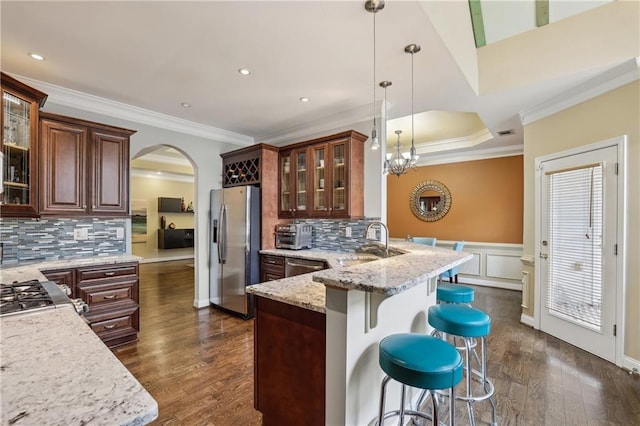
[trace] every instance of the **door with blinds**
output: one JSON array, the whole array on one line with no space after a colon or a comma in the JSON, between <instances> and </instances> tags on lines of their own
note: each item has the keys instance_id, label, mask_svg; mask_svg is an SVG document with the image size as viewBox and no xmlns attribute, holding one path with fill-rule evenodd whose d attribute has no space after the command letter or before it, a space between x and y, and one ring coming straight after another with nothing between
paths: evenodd
<instances>
[{"instance_id":1,"label":"door with blinds","mask_svg":"<svg viewBox=\"0 0 640 426\"><path fill-rule=\"evenodd\" d=\"M539 244L540 280L540 326L541 330L605 359L615 363L615 332L617 273L616 266L617 204L617 147L607 147L547 161L540 163L541 196L541 231Z\"/></svg>"}]
</instances>

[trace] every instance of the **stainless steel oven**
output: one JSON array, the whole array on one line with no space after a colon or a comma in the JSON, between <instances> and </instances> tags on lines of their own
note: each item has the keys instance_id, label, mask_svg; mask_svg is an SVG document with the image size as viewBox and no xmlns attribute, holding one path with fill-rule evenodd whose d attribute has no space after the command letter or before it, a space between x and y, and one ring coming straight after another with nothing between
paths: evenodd
<instances>
[{"instance_id":1,"label":"stainless steel oven","mask_svg":"<svg viewBox=\"0 0 640 426\"><path fill-rule=\"evenodd\" d=\"M309 224L301 224L294 224L276 225L275 232L275 244L276 248L280 248L297 250L312 247L312 233L313 227Z\"/></svg>"}]
</instances>

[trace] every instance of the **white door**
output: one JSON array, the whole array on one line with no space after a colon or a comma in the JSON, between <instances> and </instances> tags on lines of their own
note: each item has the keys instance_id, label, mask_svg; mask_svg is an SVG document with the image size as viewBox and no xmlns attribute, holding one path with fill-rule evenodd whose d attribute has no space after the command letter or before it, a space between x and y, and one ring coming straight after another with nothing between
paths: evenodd
<instances>
[{"instance_id":1,"label":"white door","mask_svg":"<svg viewBox=\"0 0 640 426\"><path fill-rule=\"evenodd\" d=\"M617 147L607 147L551 160L540 163L541 197L539 256L540 268L540 326L541 330L609 361L615 362L616 348L615 332L617 273L616 261L617 209Z\"/></svg>"}]
</instances>

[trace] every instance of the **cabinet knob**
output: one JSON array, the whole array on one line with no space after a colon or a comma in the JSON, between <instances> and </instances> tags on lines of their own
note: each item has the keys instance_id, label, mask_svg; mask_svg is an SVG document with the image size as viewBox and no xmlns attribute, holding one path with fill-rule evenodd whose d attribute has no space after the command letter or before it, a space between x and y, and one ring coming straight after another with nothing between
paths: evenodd
<instances>
[{"instance_id":1,"label":"cabinet knob","mask_svg":"<svg viewBox=\"0 0 640 426\"><path fill-rule=\"evenodd\" d=\"M85 209L87 208L87 205L83 205L82 208Z\"/></svg>"}]
</instances>

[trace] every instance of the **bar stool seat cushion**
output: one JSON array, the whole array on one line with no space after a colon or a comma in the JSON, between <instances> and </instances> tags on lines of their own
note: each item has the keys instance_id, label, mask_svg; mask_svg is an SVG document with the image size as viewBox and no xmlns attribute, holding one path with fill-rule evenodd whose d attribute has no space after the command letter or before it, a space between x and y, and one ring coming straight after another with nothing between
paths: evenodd
<instances>
[{"instance_id":1,"label":"bar stool seat cushion","mask_svg":"<svg viewBox=\"0 0 640 426\"><path fill-rule=\"evenodd\" d=\"M488 314L478 309L462 304L438 304L430 307L428 311L428 321L430 325L436 329L446 333L464 337L480 337L487 336L490 332L491 320Z\"/></svg>"},{"instance_id":2,"label":"bar stool seat cushion","mask_svg":"<svg viewBox=\"0 0 640 426\"><path fill-rule=\"evenodd\" d=\"M444 389L454 387L462 378L463 370L462 357L454 346L442 340L426 335L414 333L403 333L388 336L380 342L379 361L382 370L389 376L397 381L410 386L425 389Z\"/></svg>"},{"instance_id":3,"label":"bar stool seat cushion","mask_svg":"<svg viewBox=\"0 0 640 426\"><path fill-rule=\"evenodd\" d=\"M439 283L437 287L437 300L442 302L453 303L472 303L474 299L474 290L471 288L466 286L455 284Z\"/></svg>"}]
</instances>

